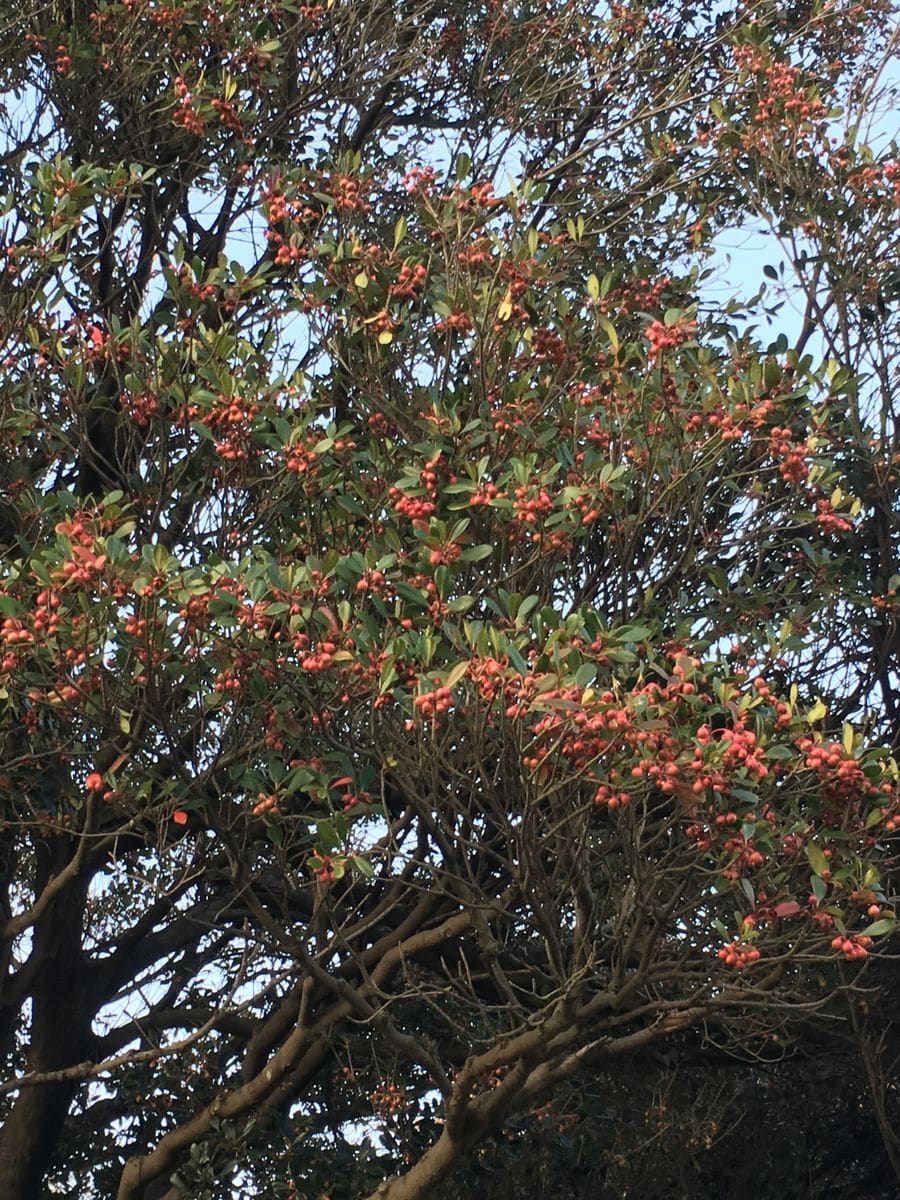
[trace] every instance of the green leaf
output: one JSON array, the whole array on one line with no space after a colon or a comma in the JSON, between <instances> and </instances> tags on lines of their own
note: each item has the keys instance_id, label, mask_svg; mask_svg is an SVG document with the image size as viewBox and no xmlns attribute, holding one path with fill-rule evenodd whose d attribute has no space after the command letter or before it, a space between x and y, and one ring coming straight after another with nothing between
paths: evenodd
<instances>
[{"instance_id":1,"label":"green leaf","mask_svg":"<svg viewBox=\"0 0 900 1200\"><path fill-rule=\"evenodd\" d=\"M579 667L575 673L575 681L578 687L584 688L594 682L597 672L597 666L593 663L584 663Z\"/></svg>"},{"instance_id":2,"label":"green leaf","mask_svg":"<svg viewBox=\"0 0 900 1200\"><path fill-rule=\"evenodd\" d=\"M450 611L456 614L466 613L476 602L475 597L469 595L465 595L454 598L448 602L448 607Z\"/></svg>"},{"instance_id":3,"label":"green leaf","mask_svg":"<svg viewBox=\"0 0 900 1200\"><path fill-rule=\"evenodd\" d=\"M516 670L524 675L528 673L529 669L528 664L516 646L510 642L506 647L508 657L510 662Z\"/></svg>"},{"instance_id":4,"label":"green leaf","mask_svg":"<svg viewBox=\"0 0 900 1200\"><path fill-rule=\"evenodd\" d=\"M652 632L651 628L645 625L626 625L620 627L614 631L616 640L635 643L642 641L650 637Z\"/></svg>"},{"instance_id":5,"label":"green leaf","mask_svg":"<svg viewBox=\"0 0 900 1200\"><path fill-rule=\"evenodd\" d=\"M742 787L732 787L729 792L733 798L743 801L752 805L757 805L759 802L759 798L754 792Z\"/></svg>"},{"instance_id":6,"label":"green leaf","mask_svg":"<svg viewBox=\"0 0 900 1200\"><path fill-rule=\"evenodd\" d=\"M351 857L351 861L356 870L365 878L369 879L374 876L375 870L371 862L367 858L355 855Z\"/></svg>"},{"instance_id":7,"label":"green leaf","mask_svg":"<svg viewBox=\"0 0 900 1200\"><path fill-rule=\"evenodd\" d=\"M794 752L790 747L784 745L773 745L766 748L766 759L786 760L791 759L796 756Z\"/></svg>"},{"instance_id":8,"label":"green leaf","mask_svg":"<svg viewBox=\"0 0 900 1200\"><path fill-rule=\"evenodd\" d=\"M863 931L865 935L873 937L881 936L893 932L896 926L896 922L894 918L882 918L875 921Z\"/></svg>"},{"instance_id":9,"label":"green leaf","mask_svg":"<svg viewBox=\"0 0 900 1200\"><path fill-rule=\"evenodd\" d=\"M340 845L341 840L335 827L330 820L321 820L316 823L317 833L317 850L321 850L326 853Z\"/></svg>"},{"instance_id":10,"label":"green leaf","mask_svg":"<svg viewBox=\"0 0 900 1200\"><path fill-rule=\"evenodd\" d=\"M829 862L824 855L820 848L812 844L808 844L806 848L806 854L808 862L814 874L820 877L830 872Z\"/></svg>"},{"instance_id":11,"label":"green leaf","mask_svg":"<svg viewBox=\"0 0 900 1200\"><path fill-rule=\"evenodd\" d=\"M459 560L470 562L483 560L492 554L494 549L491 545L486 544L482 544L462 551L459 556Z\"/></svg>"},{"instance_id":12,"label":"green leaf","mask_svg":"<svg viewBox=\"0 0 900 1200\"><path fill-rule=\"evenodd\" d=\"M397 595L419 607L425 607L426 603L426 598L421 591L402 581L398 581L395 585Z\"/></svg>"}]
</instances>

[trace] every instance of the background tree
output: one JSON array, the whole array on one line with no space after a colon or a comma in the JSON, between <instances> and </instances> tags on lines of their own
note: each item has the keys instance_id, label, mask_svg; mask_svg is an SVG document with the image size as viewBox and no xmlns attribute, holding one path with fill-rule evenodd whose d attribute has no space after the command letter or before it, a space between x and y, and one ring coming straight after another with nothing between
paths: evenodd
<instances>
[{"instance_id":1,"label":"background tree","mask_svg":"<svg viewBox=\"0 0 900 1200\"><path fill-rule=\"evenodd\" d=\"M604 1186L618 1189L653 1108L671 1170L720 1196L721 1168L696 1172L691 1137L727 1148L729 1135L704 1128L710 1061L820 1045L818 1027L854 1030L886 1162L898 1160L875 989L890 973L862 970L894 926L892 876L897 826L896 616L895 223L900 178L890 150L864 145L859 119L873 113L897 37L887 7L741 5L733 11L581 5L137 3L24 4L3 25L2 476L2 925L0 1190L12 1199L74 1192L128 1200L241 1194L421 1196L528 1129L565 1126L574 1080L610 1078L637 1055L670 1054L627 1129L608 1132L589 1092L576 1113L603 1147ZM753 316L776 318L778 297L714 304L709 257L719 230L768 221L806 293L798 341L761 342ZM763 1085L789 1100L800 1066L745 1068L727 1103L753 1109ZM670 1126L655 1095L683 1090L690 1113ZM362 1150L347 1135L376 1120L384 1134ZM821 1142L808 1151L812 1171L828 1169ZM548 1134L535 1170L555 1161Z\"/></svg>"}]
</instances>

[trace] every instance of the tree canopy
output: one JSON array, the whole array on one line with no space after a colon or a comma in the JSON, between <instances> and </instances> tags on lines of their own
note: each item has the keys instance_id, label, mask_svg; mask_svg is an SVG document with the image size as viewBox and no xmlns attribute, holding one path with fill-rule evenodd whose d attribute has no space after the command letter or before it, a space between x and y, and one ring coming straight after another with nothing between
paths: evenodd
<instances>
[{"instance_id":1,"label":"tree canopy","mask_svg":"<svg viewBox=\"0 0 900 1200\"><path fill-rule=\"evenodd\" d=\"M0 18L0 1030L0 1192L10 1200L66 1195L136 1200L270 1196L416 1200L485 1185L520 1196L591 1160L598 1195L739 1195L735 1125L748 1113L771 1154L771 1195L817 1195L820 1179L872 1198L899 1165L891 998L899 804L898 388L900 160L889 122L899 31L890 3L595 4L592 0L335 0L319 3L27 0ZM755 230L768 250L742 295L722 271L722 237ZM843 1090L839 1106L817 1095L818 1125L802 1156L787 1153L798 1098L817 1084Z\"/></svg>"}]
</instances>

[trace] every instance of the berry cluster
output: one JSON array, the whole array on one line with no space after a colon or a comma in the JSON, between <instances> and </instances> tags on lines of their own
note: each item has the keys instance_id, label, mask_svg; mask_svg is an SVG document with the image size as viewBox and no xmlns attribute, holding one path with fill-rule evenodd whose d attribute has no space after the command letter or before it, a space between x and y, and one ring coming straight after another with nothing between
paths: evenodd
<instances>
[{"instance_id":1,"label":"berry cluster","mask_svg":"<svg viewBox=\"0 0 900 1200\"><path fill-rule=\"evenodd\" d=\"M178 101L174 111L172 119L174 123L183 127L187 133L197 136L203 135L205 123L193 104L193 98L186 82L182 76L176 76L173 82Z\"/></svg>"},{"instance_id":2,"label":"berry cluster","mask_svg":"<svg viewBox=\"0 0 900 1200\"><path fill-rule=\"evenodd\" d=\"M853 961L865 958L868 952L867 948L871 943L872 938L862 934L850 936L838 934L832 941L831 945L834 949L839 950L848 961Z\"/></svg>"},{"instance_id":3,"label":"berry cluster","mask_svg":"<svg viewBox=\"0 0 900 1200\"><path fill-rule=\"evenodd\" d=\"M72 543L70 557L57 572L62 583L77 584L89 584L100 575L107 562L107 555L103 553L95 553L93 549L94 536L86 527L83 520L76 516L73 520L58 523L55 527L55 531L68 539Z\"/></svg>"},{"instance_id":4,"label":"berry cluster","mask_svg":"<svg viewBox=\"0 0 900 1200\"><path fill-rule=\"evenodd\" d=\"M418 695L413 699L413 704L419 715L426 719L433 719L448 710L452 704L452 691L446 686L438 685L432 691Z\"/></svg>"},{"instance_id":5,"label":"berry cluster","mask_svg":"<svg viewBox=\"0 0 900 1200\"><path fill-rule=\"evenodd\" d=\"M675 349L690 338L696 330L696 322L687 318L682 318L669 324L656 320L651 321L644 333L649 345L649 353L651 358L657 358L667 350Z\"/></svg>"},{"instance_id":6,"label":"berry cluster","mask_svg":"<svg viewBox=\"0 0 900 1200\"><path fill-rule=\"evenodd\" d=\"M760 952L757 948L738 939L733 939L728 945L719 949L716 956L727 965L739 970L759 960Z\"/></svg>"},{"instance_id":7,"label":"berry cluster","mask_svg":"<svg viewBox=\"0 0 900 1200\"><path fill-rule=\"evenodd\" d=\"M805 442L794 443L792 431L788 428L773 426L770 432L768 449L771 457L779 461L778 470L781 478L790 483L800 483L808 477L810 469L807 460L809 449Z\"/></svg>"},{"instance_id":8,"label":"berry cluster","mask_svg":"<svg viewBox=\"0 0 900 1200\"><path fill-rule=\"evenodd\" d=\"M389 496L396 512L413 520L424 520L430 517L436 510L436 506L433 501L427 499L408 496L397 487L393 486L389 489Z\"/></svg>"}]
</instances>

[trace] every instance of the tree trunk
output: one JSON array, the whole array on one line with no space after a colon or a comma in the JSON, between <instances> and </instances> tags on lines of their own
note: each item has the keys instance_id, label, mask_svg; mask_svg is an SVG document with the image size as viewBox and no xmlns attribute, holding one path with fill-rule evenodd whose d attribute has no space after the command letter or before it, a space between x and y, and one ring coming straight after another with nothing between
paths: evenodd
<instances>
[{"instance_id":1,"label":"tree trunk","mask_svg":"<svg viewBox=\"0 0 900 1200\"><path fill-rule=\"evenodd\" d=\"M32 1002L30 1046L25 1072L52 1072L83 1061L90 1050L91 1022L88 962L82 950L83 922L87 889L86 880L77 878L57 896L35 925L30 960L23 969L34 971L28 992ZM7 1121L0 1131L0 1195L5 1200L33 1200L40 1194L44 1178L53 1159L69 1107L79 1084L69 1081L22 1088ZM35 896L64 865L75 848L68 838L54 838L51 843L36 846L38 883Z\"/></svg>"}]
</instances>

